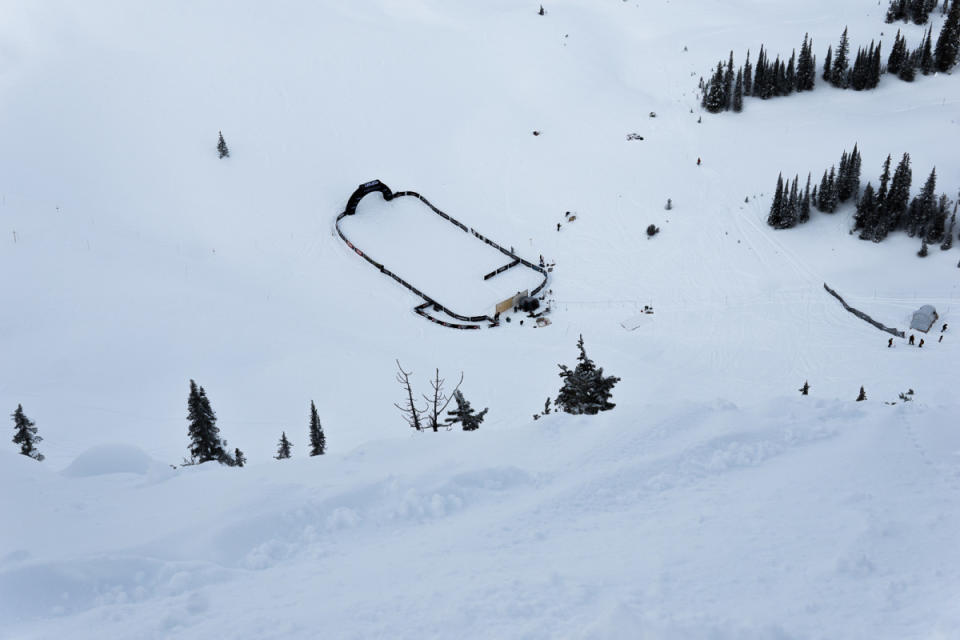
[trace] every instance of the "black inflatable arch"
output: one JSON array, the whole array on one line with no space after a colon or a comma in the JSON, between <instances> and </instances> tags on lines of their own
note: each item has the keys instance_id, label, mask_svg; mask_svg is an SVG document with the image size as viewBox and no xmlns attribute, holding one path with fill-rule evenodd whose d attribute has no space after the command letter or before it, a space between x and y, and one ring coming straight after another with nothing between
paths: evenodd
<instances>
[{"instance_id":1,"label":"black inflatable arch","mask_svg":"<svg viewBox=\"0 0 960 640\"><path fill-rule=\"evenodd\" d=\"M389 201L393 199L394 195L392 191L384 184L379 180L373 180L359 186L350 197L344 211L344 215L354 215L357 207L362 198L371 193L378 191L382 193L384 200Z\"/></svg>"}]
</instances>

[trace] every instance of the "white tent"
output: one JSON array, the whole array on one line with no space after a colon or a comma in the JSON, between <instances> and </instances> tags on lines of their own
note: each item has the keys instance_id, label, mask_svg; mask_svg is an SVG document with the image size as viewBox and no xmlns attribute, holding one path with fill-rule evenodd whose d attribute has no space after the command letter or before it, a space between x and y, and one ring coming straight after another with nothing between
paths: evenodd
<instances>
[{"instance_id":1,"label":"white tent","mask_svg":"<svg viewBox=\"0 0 960 640\"><path fill-rule=\"evenodd\" d=\"M932 325L939 317L935 309L932 305L924 305L914 313L911 321L910 328L917 331L928 332Z\"/></svg>"}]
</instances>

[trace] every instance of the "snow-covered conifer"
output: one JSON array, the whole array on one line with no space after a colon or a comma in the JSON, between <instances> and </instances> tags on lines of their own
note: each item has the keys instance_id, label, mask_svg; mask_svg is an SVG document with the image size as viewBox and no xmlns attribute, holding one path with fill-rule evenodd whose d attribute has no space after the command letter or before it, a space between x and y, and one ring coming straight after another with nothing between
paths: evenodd
<instances>
[{"instance_id":1,"label":"snow-covered conifer","mask_svg":"<svg viewBox=\"0 0 960 640\"><path fill-rule=\"evenodd\" d=\"M311 456L324 455L326 448L326 440L314 402L311 400L310 422L309 429L309 436L311 448L309 455Z\"/></svg>"},{"instance_id":2,"label":"snow-covered conifer","mask_svg":"<svg viewBox=\"0 0 960 640\"><path fill-rule=\"evenodd\" d=\"M219 429L216 425L216 416L202 386L198 386L194 381L190 379L190 392L188 400L188 432L191 439L190 452L191 460L197 463L212 461L230 464L232 461L224 449L225 443L219 436Z\"/></svg>"},{"instance_id":3,"label":"snow-covered conifer","mask_svg":"<svg viewBox=\"0 0 960 640\"><path fill-rule=\"evenodd\" d=\"M453 397L456 402L456 408L446 413L449 417L446 421L446 425L451 426L458 423L461 424L464 431L470 431L479 429L480 425L488 411L488 407L478 413L472 408L468 400L465 399L462 392L459 389L453 392Z\"/></svg>"},{"instance_id":4,"label":"snow-covered conifer","mask_svg":"<svg viewBox=\"0 0 960 640\"><path fill-rule=\"evenodd\" d=\"M14 424L15 433L12 441L16 444L20 445L20 454L30 457L38 461L42 461L46 458L40 453L36 445L44 439L38 435L35 423L28 418L23 411L22 407L19 403L17 408L13 414L11 414Z\"/></svg>"},{"instance_id":5,"label":"snow-covered conifer","mask_svg":"<svg viewBox=\"0 0 960 640\"><path fill-rule=\"evenodd\" d=\"M291 456L292 445L286 436L284 430L278 444L277 454L274 458L278 460L285 459L289 459Z\"/></svg>"},{"instance_id":6,"label":"snow-covered conifer","mask_svg":"<svg viewBox=\"0 0 960 640\"><path fill-rule=\"evenodd\" d=\"M614 408L615 404L610 402L613 387L621 379L615 376L603 377L603 368L597 368L585 352L582 334L578 341L578 363L572 371L564 365L557 365L561 368L560 376L564 381L555 403L563 411L573 414L594 414Z\"/></svg>"},{"instance_id":7,"label":"snow-covered conifer","mask_svg":"<svg viewBox=\"0 0 960 640\"><path fill-rule=\"evenodd\" d=\"M219 134L218 144L217 147L219 155L219 158L229 157L229 150L226 143L221 130Z\"/></svg>"}]
</instances>

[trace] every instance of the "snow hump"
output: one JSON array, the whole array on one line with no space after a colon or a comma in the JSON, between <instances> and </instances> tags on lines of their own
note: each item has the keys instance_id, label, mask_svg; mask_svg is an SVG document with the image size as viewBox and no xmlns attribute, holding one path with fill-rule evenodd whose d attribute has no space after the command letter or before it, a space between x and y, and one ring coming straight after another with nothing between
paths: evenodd
<instances>
[{"instance_id":1,"label":"snow hump","mask_svg":"<svg viewBox=\"0 0 960 640\"><path fill-rule=\"evenodd\" d=\"M106 444L93 447L80 454L67 468L63 470L62 474L69 477L83 477L121 473L128 473L140 475L146 475L153 469L160 468L164 466L136 446L124 444Z\"/></svg>"}]
</instances>

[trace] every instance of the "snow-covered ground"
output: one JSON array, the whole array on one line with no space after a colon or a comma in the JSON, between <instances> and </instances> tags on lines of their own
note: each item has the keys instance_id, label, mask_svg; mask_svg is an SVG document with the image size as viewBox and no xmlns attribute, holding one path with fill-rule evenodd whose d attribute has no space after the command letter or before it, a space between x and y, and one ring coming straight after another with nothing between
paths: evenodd
<instances>
[{"instance_id":1,"label":"snow-covered ground","mask_svg":"<svg viewBox=\"0 0 960 640\"><path fill-rule=\"evenodd\" d=\"M863 181L876 181L886 155L912 154L915 192L932 167L951 198L960 187L960 89L956 70L906 83L885 76L875 92L842 92L819 84L815 92L767 101L746 100L744 114L700 115L696 85L731 50L787 55L810 33L819 60L848 24L854 49L901 29L916 47L924 27L882 23L886 3L572 0L539 6L510 0L377 0L301 3L6 0L0 27L0 408L22 405L44 435L44 463L0 453L0 637L386 637L863 638L960 637L957 380L960 247L918 260L916 241L897 233L878 246L849 236L850 208L777 233L764 224L778 172L818 176L856 142L863 155ZM412 313L415 297L350 251L334 233L333 221L358 183L373 179L421 193L446 212L527 258L553 261L554 324L462 332L435 326ZM388 203L372 194L345 223L360 247L465 312L487 312L529 269L483 283L478 277L502 264L498 255L408 199ZM412 435L397 412L396 358L423 392L435 367L450 380L463 370L466 398L491 412L481 431ZM573 363L579 333L598 364L619 377L613 412L595 417L530 419L558 389L557 363ZM205 387L229 443L246 451L249 468L169 468L187 454L186 400L191 377ZM916 306L932 302L952 329L916 350L855 319L822 289L824 281L883 323L905 329ZM309 400L317 403L331 453L322 459L305 459ZM294 460L271 460L281 429L294 440ZM656 311L631 332L620 325L650 304ZM219 129L232 150L226 161L214 153ZM909 387L917 391L913 404L896 400ZM862 384L869 400L852 402Z\"/></svg>"}]
</instances>

